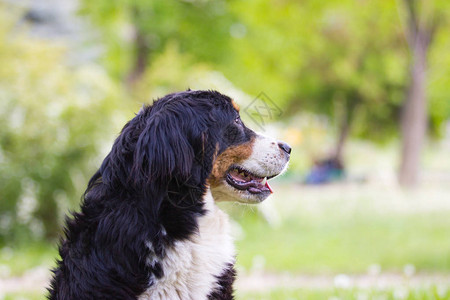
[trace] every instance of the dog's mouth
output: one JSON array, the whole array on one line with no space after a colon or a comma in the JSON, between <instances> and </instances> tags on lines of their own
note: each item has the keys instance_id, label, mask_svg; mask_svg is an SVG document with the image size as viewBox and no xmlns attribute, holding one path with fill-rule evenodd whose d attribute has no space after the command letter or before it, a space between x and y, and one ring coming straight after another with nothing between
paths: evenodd
<instances>
[{"instance_id":1,"label":"dog's mouth","mask_svg":"<svg viewBox=\"0 0 450 300\"><path fill-rule=\"evenodd\" d=\"M279 174L263 177L259 176L245 169L238 166L232 166L227 173L226 180L228 184L237 189L242 191L246 191L252 194L269 194L274 192L267 181Z\"/></svg>"}]
</instances>

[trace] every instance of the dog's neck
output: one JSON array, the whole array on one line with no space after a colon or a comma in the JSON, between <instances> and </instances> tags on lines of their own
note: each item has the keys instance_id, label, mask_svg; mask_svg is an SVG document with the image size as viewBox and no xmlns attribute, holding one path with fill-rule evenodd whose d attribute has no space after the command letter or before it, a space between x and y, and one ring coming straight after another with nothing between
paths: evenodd
<instances>
[{"instance_id":1,"label":"dog's neck","mask_svg":"<svg viewBox=\"0 0 450 300\"><path fill-rule=\"evenodd\" d=\"M207 299L208 295L215 291L219 288L218 279L228 268L234 264L235 255L233 242L230 233L230 228L228 216L216 206L209 188L203 198L206 213L198 219L199 232L192 235L188 240L180 241L176 241L172 247L166 250L166 257L161 261L164 272L164 277L155 280L153 285L142 294L139 298L140 300L149 299L191 299L196 300Z\"/></svg>"}]
</instances>

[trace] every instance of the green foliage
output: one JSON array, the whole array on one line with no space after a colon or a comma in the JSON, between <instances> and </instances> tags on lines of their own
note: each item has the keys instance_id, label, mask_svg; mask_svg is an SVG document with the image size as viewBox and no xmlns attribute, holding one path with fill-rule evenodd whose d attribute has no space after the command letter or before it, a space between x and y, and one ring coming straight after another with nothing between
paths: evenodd
<instances>
[{"instance_id":1,"label":"green foliage","mask_svg":"<svg viewBox=\"0 0 450 300\"><path fill-rule=\"evenodd\" d=\"M64 57L66 50L62 45L28 38L11 25L15 22L14 15L4 7L0 7L0 98L0 184L0 244L6 240L27 241L31 237L54 236L57 232L64 214L73 204L78 202L88 179L95 165L99 164L98 158L94 159L107 138L109 144L113 137L112 133L117 129L115 111L118 107L118 97L119 91L103 70L93 65L84 65L73 67L65 65Z\"/></svg>"},{"instance_id":2,"label":"green foliage","mask_svg":"<svg viewBox=\"0 0 450 300\"><path fill-rule=\"evenodd\" d=\"M443 134L443 126L440 125L450 118L450 104L449 97L450 75L450 57L448 49L450 48L450 41L448 38L449 33L448 26L450 22L446 23L437 31L429 57L429 63L430 69L427 89L429 98L430 121L432 128L436 129L437 137Z\"/></svg>"},{"instance_id":3,"label":"green foliage","mask_svg":"<svg viewBox=\"0 0 450 300\"><path fill-rule=\"evenodd\" d=\"M114 135L126 119L119 100L120 95L144 102L172 91L190 88L220 88L227 79L216 80L217 74L222 74L238 88L255 97L263 90L284 112L283 119L302 111L310 111L327 117L332 122L320 130L327 131L346 120L352 123L354 136L384 142L398 133L397 123L406 88L410 55L405 35L405 12L399 1L315 1L311 0L301 1L206 1L82 0L81 14L91 21L99 35L99 42L106 47L106 53L102 60L106 69L94 64L71 66L65 64L66 48L61 42L33 39L21 33L14 25L20 16L1 6L0 35L0 166L0 242L10 238L25 240L31 228L37 236L46 235L54 236L65 211L77 202L89 178L102 156L110 146ZM439 25L430 52L428 88L431 130L438 136L450 114L448 95L450 64L448 14L448 1L434 0L435 6L426 5L426 17L439 19ZM140 45L148 55L141 78L127 94L122 92L120 85L136 64ZM306 162L293 156L293 165L305 168ZM302 134L305 143L311 144L307 134ZM293 117L293 127L303 119ZM311 146L310 153L318 152Z\"/></svg>"},{"instance_id":4,"label":"green foliage","mask_svg":"<svg viewBox=\"0 0 450 300\"><path fill-rule=\"evenodd\" d=\"M233 42L234 63L223 68L226 75L245 90L256 94L262 89L283 107L287 116L306 110L328 116L338 128L345 119L352 124L353 133L358 137L378 141L387 141L397 134L401 107L404 100L409 76L410 49L407 42L404 9L401 1L301 1L268 2L255 0L248 2L233 2L232 10L247 29L247 36ZM449 8L448 3L438 0L427 3L424 14L431 18L441 18L443 22L437 22L437 36L431 47L431 60L429 72L431 82L429 92L431 134L441 133L443 122L450 117L450 110L444 97L447 93L445 75L450 69L447 37L449 33L447 23Z\"/></svg>"},{"instance_id":5,"label":"green foliage","mask_svg":"<svg viewBox=\"0 0 450 300\"><path fill-rule=\"evenodd\" d=\"M255 91L263 86L270 95L286 108L288 115L303 110L308 110L329 116L339 124L343 118L357 119L359 134L374 139L390 136L395 129L397 116L405 83L406 67L405 47L401 29L391 25L399 22L394 2L343 1L315 2L304 2L286 1L275 5L260 1L254 1L251 9L243 9L247 4L241 3L236 9L249 28L249 36L233 45L245 53L239 58L255 75L248 78L250 85ZM252 61L257 63L250 65Z\"/></svg>"},{"instance_id":6,"label":"green foliage","mask_svg":"<svg viewBox=\"0 0 450 300\"><path fill-rule=\"evenodd\" d=\"M226 1L185 1L171 0L165 1L149 0L116 0L112 1L106 0L92 1L84 0L81 12L89 17L96 24L100 25L105 32L103 41L108 45L108 51L105 61L110 70L119 77L123 77L129 72L136 57L136 38L142 38L144 47L149 56L148 66L152 66L154 55L161 54L170 43L176 42L182 53L190 53L197 61L214 62L222 62L227 59L229 45L229 29L233 21L233 16L229 14Z\"/></svg>"},{"instance_id":7,"label":"green foliage","mask_svg":"<svg viewBox=\"0 0 450 300\"><path fill-rule=\"evenodd\" d=\"M282 107L287 116L306 110L328 116L338 127L345 121L351 123L354 136L377 141L387 141L398 134L398 122L408 80L410 53L407 42L404 6L398 1L282 1L274 2L258 0L250 1L175 1L102 0L98 1L84 1L83 12L104 30L108 49L107 66L122 77L132 69L136 59L136 34L144 36L146 51L150 54L147 69L152 75L141 78L139 94L157 94L162 91L156 82L161 82L161 78L167 78L174 89L185 89L187 84L185 68L196 69L196 65L207 63L210 69L220 70L235 85L251 95L256 95L263 91ZM450 115L450 110L445 99L447 94L445 76L450 67L445 39L449 32L444 22L440 22L436 43L432 45L433 58L430 67L430 78L441 78L429 90L431 132L439 135L443 123ZM170 79L157 58L173 53L174 45L180 55L190 63L177 61L171 65ZM446 2L436 0L434 6L427 4L423 10L428 18L445 16Z\"/></svg>"}]
</instances>

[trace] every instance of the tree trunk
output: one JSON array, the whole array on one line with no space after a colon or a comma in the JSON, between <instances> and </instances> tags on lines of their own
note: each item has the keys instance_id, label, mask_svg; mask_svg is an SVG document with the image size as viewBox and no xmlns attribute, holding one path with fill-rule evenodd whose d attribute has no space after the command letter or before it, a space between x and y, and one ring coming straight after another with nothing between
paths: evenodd
<instances>
[{"instance_id":1,"label":"tree trunk","mask_svg":"<svg viewBox=\"0 0 450 300\"><path fill-rule=\"evenodd\" d=\"M346 117L344 117L340 124L339 129L338 137L334 152L334 156L333 158L337 160L343 162L342 157L345 143L346 143L350 130L350 124L351 120L350 120Z\"/></svg>"},{"instance_id":2,"label":"tree trunk","mask_svg":"<svg viewBox=\"0 0 450 300\"><path fill-rule=\"evenodd\" d=\"M359 103L359 97L354 93L350 93L345 100L344 110L340 120L338 136L332 158L342 163L343 163L343 157L344 147L346 143L348 137L350 133L351 127L356 109Z\"/></svg>"},{"instance_id":3,"label":"tree trunk","mask_svg":"<svg viewBox=\"0 0 450 300\"><path fill-rule=\"evenodd\" d=\"M427 59L428 44L429 38L425 30L417 29L414 37L412 40L412 51L413 55L411 65L410 83L403 108L403 112L401 122L402 144L401 153L401 160L399 174L399 183L403 186L412 187L418 184L419 176L421 154L426 135L427 125L426 77Z\"/></svg>"},{"instance_id":4,"label":"tree trunk","mask_svg":"<svg viewBox=\"0 0 450 300\"><path fill-rule=\"evenodd\" d=\"M142 12L139 7L135 5L131 9L132 14L134 22L134 32L135 30L134 40L135 56L133 65L126 79L126 84L128 88L131 88L143 75L147 67L149 58L149 47L145 32L143 30L140 25L146 17Z\"/></svg>"},{"instance_id":5,"label":"tree trunk","mask_svg":"<svg viewBox=\"0 0 450 300\"><path fill-rule=\"evenodd\" d=\"M148 63L149 51L148 47L147 42L144 35L136 25L136 32L134 41L136 54L135 55L134 63L132 68L126 79L126 83L129 88L131 86L141 78L145 71Z\"/></svg>"}]
</instances>

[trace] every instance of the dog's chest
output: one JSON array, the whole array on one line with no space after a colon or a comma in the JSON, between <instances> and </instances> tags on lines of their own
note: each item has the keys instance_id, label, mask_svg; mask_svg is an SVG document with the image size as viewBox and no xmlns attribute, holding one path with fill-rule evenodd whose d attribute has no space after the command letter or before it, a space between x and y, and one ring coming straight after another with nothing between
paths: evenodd
<instances>
[{"instance_id":1,"label":"dog's chest","mask_svg":"<svg viewBox=\"0 0 450 300\"><path fill-rule=\"evenodd\" d=\"M206 299L211 292L218 288L217 281L217 277L221 275L228 265L234 263L234 248L232 239L230 233L230 228L228 216L217 207L214 203L210 192L208 192L205 201L208 212L198 220L199 226L199 233L193 235L189 241L181 241L175 242L174 246L166 251L166 255L161 262L164 274L162 278L158 279L154 279L152 286L139 297L140 300L155 299L180 299L184 300L188 299L199 300Z\"/></svg>"}]
</instances>

